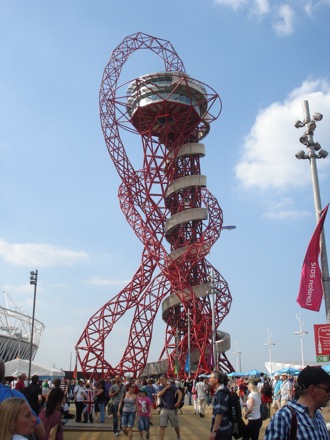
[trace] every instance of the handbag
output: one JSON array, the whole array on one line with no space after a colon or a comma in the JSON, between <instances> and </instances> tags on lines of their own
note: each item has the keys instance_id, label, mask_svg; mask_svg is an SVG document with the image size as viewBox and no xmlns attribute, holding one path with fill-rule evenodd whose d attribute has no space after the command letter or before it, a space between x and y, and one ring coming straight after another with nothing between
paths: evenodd
<instances>
[{"instance_id":1,"label":"handbag","mask_svg":"<svg viewBox=\"0 0 330 440\"><path fill-rule=\"evenodd\" d=\"M242 438L244 435L248 434L248 430L247 426L243 420L242 418L238 418L237 422L235 422L233 423L233 427L232 436L236 439Z\"/></svg>"},{"instance_id":2,"label":"handbag","mask_svg":"<svg viewBox=\"0 0 330 440\"><path fill-rule=\"evenodd\" d=\"M58 428L58 424L57 424L51 428L48 438L48 440L56 440L56 437Z\"/></svg>"}]
</instances>

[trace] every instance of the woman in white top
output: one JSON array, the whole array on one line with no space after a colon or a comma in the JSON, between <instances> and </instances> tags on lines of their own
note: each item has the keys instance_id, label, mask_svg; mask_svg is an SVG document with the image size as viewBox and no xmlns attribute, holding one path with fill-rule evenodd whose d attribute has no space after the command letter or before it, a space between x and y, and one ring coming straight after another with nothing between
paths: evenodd
<instances>
[{"instance_id":1,"label":"woman in white top","mask_svg":"<svg viewBox=\"0 0 330 440\"><path fill-rule=\"evenodd\" d=\"M1 422L0 427L0 440L26 440L26 436L33 434L36 418L33 414L30 407L24 398L12 397L1 402L0 407L0 418Z\"/></svg>"},{"instance_id":2,"label":"woman in white top","mask_svg":"<svg viewBox=\"0 0 330 440\"><path fill-rule=\"evenodd\" d=\"M245 417L248 421L247 426L247 434L243 436L243 440L258 440L259 436L260 429L262 425L262 421L260 411L261 398L259 392L257 385L258 385L258 380L251 380L248 385L249 394L247 401L243 406L245 407Z\"/></svg>"}]
</instances>

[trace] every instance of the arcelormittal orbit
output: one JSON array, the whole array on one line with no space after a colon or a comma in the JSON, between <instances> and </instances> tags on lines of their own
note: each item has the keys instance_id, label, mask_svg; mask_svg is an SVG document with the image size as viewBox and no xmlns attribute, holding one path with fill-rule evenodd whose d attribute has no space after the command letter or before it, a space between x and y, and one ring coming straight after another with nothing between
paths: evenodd
<instances>
[{"instance_id":1,"label":"arcelormittal orbit","mask_svg":"<svg viewBox=\"0 0 330 440\"><path fill-rule=\"evenodd\" d=\"M113 52L104 72L100 93L100 115L103 132L109 153L122 182L119 188L119 202L126 219L144 246L140 265L129 284L90 318L76 346L79 361L84 372L102 376L129 372L138 377L146 366L152 336L154 319L160 307L166 326L164 346L160 351L159 360L168 358L168 374L181 377L209 372L214 364L214 353L216 366L227 372L233 369L224 352L230 348L230 336L226 333L216 330L230 309L231 296L226 282L206 258L214 243L219 238L222 226L222 211L216 199L207 189L206 176L201 173L200 160L205 156L205 146L200 142L209 132L211 124L221 113L221 101L217 93L204 84L186 74L184 66L170 42L141 33L126 37ZM118 82L123 66L132 53L144 49L151 50L164 61L164 71L145 75L119 86ZM134 314L127 341L117 341L126 347L119 363L113 366L110 347L109 356L105 356L105 343L115 325L129 309ZM140 135L143 153L141 170L134 168L124 148L119 128Z\"/></svg>"}]
</instances>

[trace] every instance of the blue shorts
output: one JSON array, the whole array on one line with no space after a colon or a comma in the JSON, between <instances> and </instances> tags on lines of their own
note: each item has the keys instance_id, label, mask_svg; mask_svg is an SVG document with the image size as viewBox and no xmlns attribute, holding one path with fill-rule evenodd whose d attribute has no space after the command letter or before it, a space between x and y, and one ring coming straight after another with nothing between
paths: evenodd
<instances>
[{"instance_id":1,"label":"blue shorts","mask_svg":"<svg viewBox=\"0 0 330 440\"><path fill-rule=\"evenodd\" d=\"M144 431L148 432L150 428L150 420L148 416L140 416L138 423L138 430L140 431Z\"/></svg>"},{"instance_id":2,"label":"blue shorts","mask_svg":"<svg viewBox=\"0 0 330 440\"><path fill-rule=\"evenodd\" d=\"M135 412L124 412L123 410L121 418L121 425L125 427L132 427L134 426L135 416Z\"/></svg>"}]
</instances>

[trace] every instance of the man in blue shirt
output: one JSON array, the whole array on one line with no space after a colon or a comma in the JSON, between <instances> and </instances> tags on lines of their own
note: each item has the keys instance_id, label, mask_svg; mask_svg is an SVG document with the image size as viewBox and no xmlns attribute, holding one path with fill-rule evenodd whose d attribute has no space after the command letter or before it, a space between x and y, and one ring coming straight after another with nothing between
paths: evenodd
<instances>
[{"instance_id":1,"label":"man in blue shirt","mask_svg":"<svg viewBox=\"0 0 330 440\"><path fill-rule=\"evenodd\" d=\"M325 406L330 398L330 377L321 367L315 366L308 366L300 372L297 380L298 386L297 391L299 396L297 401L290 401L284 406L274 415L266 429L264 440L288 440L292 438L299 440L328 440L329 436L324 419L319 409Z\"/></svg>"},{"instance_id":2,"label":"man in blue shirt","mask_svg":"<svg viewBox=\"0 0 330 440\"><path fill-rule=\"evenodd\" d=\"M18 397L22 398L26 400L25 396L20 392L14 389L13 390L7 387L2 385L4 381L5 373L5 365L4 361L0 358L0 402L8 398L14 397ZM34 434L37 440L44 440L46 433L45 429L43 424L35 412L32 409L32 413L33 413L37 420L35 425Z\"/></svg>"},{"instance_id":3,"label":"man in blue shirt","mask_svg":"<svg viewBox=\"0 0 330 440\"><path fill-rule=\"evenodd\" d=\"M171 422L171 426L175 429L177 436L177 440L180 440L180 430L179 423L177 415L177 410L180 406L181 399L183 398L181 391L174 385L169 381L165 375L160 376L160 386L157 395L161 400L160 420L159 439L164 440L165 430L169 421Z\"/></svg>"}]
</instances>

